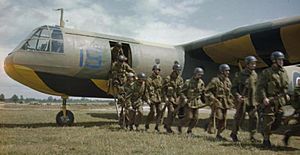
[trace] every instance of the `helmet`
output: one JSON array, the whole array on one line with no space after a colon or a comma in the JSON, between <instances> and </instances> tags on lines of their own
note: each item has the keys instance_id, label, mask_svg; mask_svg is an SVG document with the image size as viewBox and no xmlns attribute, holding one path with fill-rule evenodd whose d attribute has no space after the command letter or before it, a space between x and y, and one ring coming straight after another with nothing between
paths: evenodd
<instances>
[{"instance_id":1,"label":"helmet","mask_svg":"<svg viewBox=\"0 0 300 155\"><path fill-rule=\"evenodd\" d=\"M133 74L135 73L130 72L127 74L128 79L129 78L136 76Z\"/></svg>"},{"instance_id":2,"label":"helmet","mask_svg":"<svg viewBox=\"0 0 300 155\"><path fill-rule=\"evenodd\" d=\"M126 61L127 59L124 55L120 55L118 58L119 61Z\"/></svg>"},{"instance_id":3,"label":"helmet","mask_svg":"<svg viewBox=\"0 0 300 155\"><path fill-rule=\"evenodd\" d=\"M116 45L118 47L122 47L122 43L121 42L117 42Z\"/></svg>"},{"instance_id":4,"label":"helmet","mask_svg":"<svg viewBox=\"0 0 300 155\"><path fill-rule=\"evenodd\" d=\"M221 64L219 67L219 71L222 72L229 70L230 70L230 68L228 64Z\"/></svg>"},{"instance_id":5,"label":"helmet","mask_svg":"<svg viewBox=\"0 0 300 155\"><path fill-rule=\"evenodd\" d=\"M177 71L181 71L181 69L182 69L180 64L177 63L173 65L172 69Z\"/></svg>"},{"instance_id":6,"label":"helmet","mask_svg":"<svg viewBox=\"0 0 300 155\"><path fill-rule=\"evenodd\" d=\"M142 72L137 75L138 79L145 80L146 80L146 74Z\"/></svg>"},{"instance_id":7,"label":"helmet","mask_svg":"<svg viewBox=\"0 0 300 155\"><path fill-rule=\"evenodd\" d=\"M155 70L160 70L160 66L157 64L152 67L152 71Z\"/></svg>"},{"instance_id":8,"label":"helmet","mask_svg":"<svg viewBox=\"0 0 300 155\"><path fill-rule=\"evenodd\" d=\"M248 64L252 62L256 62L258 60L253 56L249 56L245 57L245 63Z\"/></svg>"},{"instance_id":9,"label":"helmet","mask_svg":"<svg viewBox=\"0 0 300 155\"><path fill-rule=\"evenodd\" d=\"M279 51L274 51L271 55L271 59L272 61L278 59L285 59L285 57L283 53Z\"/></svg>"},{"instance_id":10,"label":"helmet","mask_svg":"<svg viewBox=\"0 0 300 155\"><path fill-rule=\"evenodd\" d=\"M194 70L194 75L199 74L204 75L204 70L200 67L196 67Z\"/></svg>"}]
</instances>

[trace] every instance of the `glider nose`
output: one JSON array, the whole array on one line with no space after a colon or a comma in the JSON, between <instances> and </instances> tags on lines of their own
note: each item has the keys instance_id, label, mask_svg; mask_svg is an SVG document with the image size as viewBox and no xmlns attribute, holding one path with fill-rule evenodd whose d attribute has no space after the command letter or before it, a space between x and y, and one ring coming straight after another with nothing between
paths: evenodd
<instances>
[{"instance_id":1,"label":"glider nose","mask_svg":"<svg viewBox=\"0 0 300 155\"><path fill-rule=\"evenodd\" d=\"M7 75L13 79L15 79L17 75L16 71L15 71L13 59L14 55L14 53L9 53L7 57L5 58L4 65L4 69Z\"/></svg>"}]
</instances>

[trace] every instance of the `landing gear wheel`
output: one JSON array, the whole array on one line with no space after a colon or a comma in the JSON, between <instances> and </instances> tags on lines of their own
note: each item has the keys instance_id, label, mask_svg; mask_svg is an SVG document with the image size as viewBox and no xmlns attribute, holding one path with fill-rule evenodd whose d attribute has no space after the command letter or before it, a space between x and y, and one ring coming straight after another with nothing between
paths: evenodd
<instances>
[{"instance_id":1,"label":"landing gear wheel","mask_svg":"<svg viewBox=\"0 0 300 155\"><path fill-rule=\"evenodd\" d=\"M63 111L59 111L61 112L57 113L56 118L56 123L60 126L67 126L65 125L69 126L73 124L74 122L74 116L72 112L68 110L66 110L66 117L63 116Z\"/></svg>"}]
</instances>

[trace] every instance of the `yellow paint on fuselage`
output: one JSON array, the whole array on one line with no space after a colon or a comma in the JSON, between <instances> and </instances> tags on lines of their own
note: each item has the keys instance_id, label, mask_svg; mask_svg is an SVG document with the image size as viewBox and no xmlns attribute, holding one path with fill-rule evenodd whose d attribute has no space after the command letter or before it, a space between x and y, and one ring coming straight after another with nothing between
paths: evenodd
<instances>
[{"instance_id":1,"label":"yellow paint on fuselage","mask_svg":"<svg viewBox=\"0 0 300 155\"><path fill-rule=\"evenodd\" d=\"M108 82L110 81L106 80L92 79L91 79L94 84L99 88L104 91L107 92L111 95L113 95L114 91L116 93L118 92L115 90L113 90L112 86L109 91L109 92L108 91L109 87Z\"/></svg>"},{"instance_id":2,"label":"yellow paint on fuselage","mask_svg":"<svg viewBox=\"0 0 300 155\"><path fill-rule=\"evenodd\" d=\"M296 25L287 26L280 29L281 38L285 48L288 55L288 59L291 63L295 63L299 61L300 57L299 53L300 45L299 40L300 42L300 24L296 24Z\"/></svg>"},{"instance_id":3,"label":"yellow paint on fuselage","mask_svg":"<svg viewBox=\"0 0 300 155\"><path fill-rule=\"evenodd\" d=\"M60 96L67 96L67 95L60 93L56 92L47 86L36 74L33 70L27 67L21 65L17 65L9 64L5 63L5 71L10 77L19 82L31 88L44 93Z\"/></svg>"},{"instance_id":4,"label":"yellow paint on fuselage","mask_svg":"<svg viewBox=\"0 0 300 155\"><path fill-rule=\"evenodd\" d=\"M238 38L229 40L222 42L217 43L206 46L203 47L203 49L206 53L214 62L219 63L227 63L235 65L238 63L233 61L235 61L239 58L243 58L250 55L256 56L256 51L252 43L250 35L249 34ZM259 67L266 67L267 65L258 57L259 63L256 65Z\"/></svg>"}]
</instances>

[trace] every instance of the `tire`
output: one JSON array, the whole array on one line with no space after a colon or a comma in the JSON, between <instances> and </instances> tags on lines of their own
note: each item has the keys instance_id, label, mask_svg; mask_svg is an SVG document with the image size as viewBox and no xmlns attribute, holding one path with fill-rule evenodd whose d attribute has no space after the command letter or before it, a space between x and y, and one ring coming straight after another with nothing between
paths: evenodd
<instances>
[{"instance_id":1,"label":"tire","mask_svg":"<svg viewBox=\"0 0 300 155\"><path fill-rule=\"evenodd\" d=\"M66 113L67 117L65 120L63 117L63 111L61 111L58 113L57 113L56 117L56 121L57 125L62 126L67 126L65 125L69 126L73 124L74 122L74 116L72 112L68 110L66 110Z\"/></svg>"}]
</instances>

